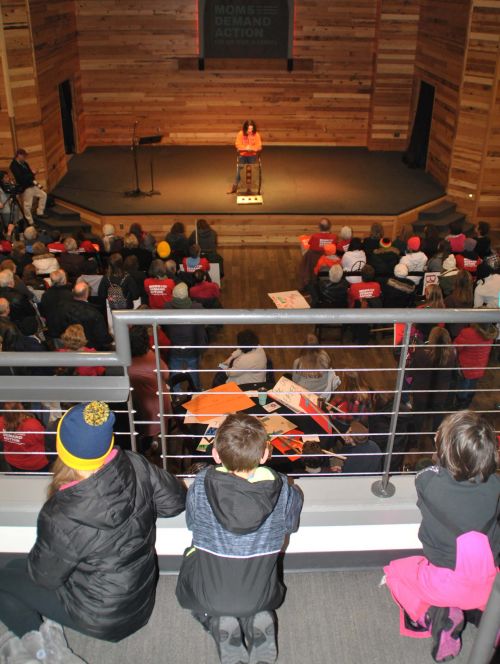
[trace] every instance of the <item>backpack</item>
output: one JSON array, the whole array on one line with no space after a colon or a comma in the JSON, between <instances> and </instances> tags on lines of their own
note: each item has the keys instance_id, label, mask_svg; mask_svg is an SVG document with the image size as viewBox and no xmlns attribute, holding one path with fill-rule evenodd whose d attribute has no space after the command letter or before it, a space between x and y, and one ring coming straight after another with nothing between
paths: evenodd
<instances>
[{"instance_id":1,"label":"backpack","mask_svg":"<svg viewBox=\"0 0 500 664\"><path fill-rule=\"evenodd\" d=\"M108 288L107 299L110 309L113 310L127 309L128 305L127 300L124 294L122 287L125 281L126 277L124 277L120 284L116 284L111 282Z\"/></svg>"}]
</instances>

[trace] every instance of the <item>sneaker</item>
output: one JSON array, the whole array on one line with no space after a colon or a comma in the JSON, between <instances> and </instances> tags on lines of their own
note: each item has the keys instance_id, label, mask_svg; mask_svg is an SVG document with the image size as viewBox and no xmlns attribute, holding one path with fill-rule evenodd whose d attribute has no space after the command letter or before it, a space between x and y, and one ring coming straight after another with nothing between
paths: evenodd
<instances>
[{"instance_id":1,"label":"sneaker","mask_svg":"<svg viewBox=\"0 0 500 664\"><path fill-rule=\"evenodd\" d=\"M243 642L241 627L236 617L228 616L217 617L213 617L210 622L210 630L215 641L218 649L221 664L248 664L248 653Z\"/></svg>"},{"instance_id":2,"label":"sneaker","mask_svg":"<svg viewBox=\"0 0 500 664\"><path fill-rule=\"evenodd\" d=\"M433 641L432 656L436 662L445 662L454 659L460 652L462 646L461 639L461 635L464 625L464 614L462 610L457 608L451 608L431 607L428 613Z\"/></svg>"},{"instance_id":3,"label":"sneaker","mask_svg":"<svg viewBox=\"0 0 500 664\"><path fill-rule=\"evenodd\" d=\"M21 639L11 632L5 632L0 638L0 664L39 664L38 660L34 659L29 653L25 647Z\"/></svg>"},{"instance_id":4,"label":"sneaker","mask_svg":"<svg viewBox=\"0 0 500 664\"><path fill-rule=\"evenodd\" d=\"M249 627L249 634L246 634L249 654L249 664L273 664L277 658L277 646L275 625L273 613L267 611L256 614L251 621Z\"/></svg>"}]
</instances>

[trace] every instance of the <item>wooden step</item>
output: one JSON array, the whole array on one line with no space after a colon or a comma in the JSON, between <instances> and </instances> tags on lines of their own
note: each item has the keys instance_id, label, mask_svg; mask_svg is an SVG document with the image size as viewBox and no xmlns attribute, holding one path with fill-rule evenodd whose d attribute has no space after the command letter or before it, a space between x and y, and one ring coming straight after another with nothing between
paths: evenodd
<instances>
[{"instance_id":1,"label":"wooden step","mask_svg":"<svg viewBox=\"0 0 500 664\"><path fill-rule=\"evenodd\" d=\"M448 200L444 200L437 204L419 212L418 220L427 220L431 221L438 220L445 217L450 214L456 212L456 204L452 201Z\"/></svg>"},{"instance_id":2,"label":"wooden step","mask_svg":"<svg viewBox=\"0 0 500 664\"><path fill-rule=\"evenodd\" d=\"M89 233L91 229L91 225L88 223L79 219L63 219L56 217L49 217L51 218L37 222L37 225L49 231L53 231L56 230L63 234L69 235L77 232L81 230L85 233Z\"/></svg>"},{"instance_id":3,"label":"wooden step","mask_svg":"<svg viewBox=\"0 0 500 664\"><path fill-rule=\"evenodd\" d=\"M79 221L81 217L80 213L57 204L54 206L46 209L46 213L51 217L58 219L68 220L75 221Z\"/></svg>"}]
</instances>

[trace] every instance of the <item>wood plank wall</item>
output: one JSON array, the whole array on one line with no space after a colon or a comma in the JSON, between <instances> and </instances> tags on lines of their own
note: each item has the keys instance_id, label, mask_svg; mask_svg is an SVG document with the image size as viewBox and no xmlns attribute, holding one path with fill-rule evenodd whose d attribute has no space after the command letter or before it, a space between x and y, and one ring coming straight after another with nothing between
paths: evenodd
<instances>
[{"instance_id":1,"label":"wood plank wall","mask_svg":"<svg viewBox=\"0 0 500 664\"><path fill-rule=\"evenodd\" d=\"M32 44L30 20L25 0L2 0L0 7L2 13L5 43L10 77L10 85L12 93L16 125L17 142L20 147L24 147L29 153L29 162L32 168L39 171L39 179L44 184L46 180L46 173L45 150L41 127L41 116L36 73ZM1 168L8 167L13 154L8 149L13 147L7 138L3 145Z\"/></svg>"},{"instance_id":2,"label":"wood plank wall","mask_svg":"<svg viewBox=\"0 0 500 664\"><path fill-rule=\"evenodd\" d=\"M448 187L449 194L458 202L461 209L467 212L474 218L486 218L490 221L500 222L500 136L498 131L500 127L500 115L498 103L500 63L500 3L489 0L473 0L472 9L459 107L459 113Z\"/></svg>"},{"instance_id":3,"label":"wood plank wall","mask_svg":"<svg viewBox=\"0 0 500 664\"><path fill-rule=\"evenodd\" d=\"M128 6L126 13L120 0L77 0L77 16L86 134L89 144L122 144L129 141L134 120L141 119L140 131L145 134L161 131L172 144L232 143L236 131L246 116L252 116L261 127L264 141L276 143L298 143L367 146L370 140L379 148L398 149L403 145L408 129L412 75L412 50L415 46L418 3L409 3L405 0L383 0L384 9L381 14L378 0L363 0L329 3L324 0L296 0L293 73L269 65L252 69L252 63L244 63L236 72L221 63L208 63L205 72L197 71L197 44L196 1L153 0ZM378 19L383 21L380 37L382 52L375 68L374 61Z\"/></svg>"},{"instance_id":4,"label":"wood plank wall","mask_svg":"<svg viewBox=\"0 0 500 664\"><path fill-rule=\"evenodd\" d=\"M462 77L468 30L471 0L421 0L420 17L417 43L414 100L418 98L419 87L422 80L436 87L427 165L429 171L442 185L447 186L452 157L454 140L458 121L460 88Z\"/></svg>"},{"instance_id":5,"label":"wood plank wall","mask_svg":"<svg viewBox=\"0 0 500 664\"><path fill-rule=\"evenodd\" d=\"M54 186L67 171L67 163L64 146L58 86L67 79L72 80L75 122L77 129L77 135L85 136L83 124L83 110L81 102L81 86L76 24L76 10L74 0L29 0L33 44L37 73L42 128L45 145L45 153L48 172L47 177L49 187Z\"/></svg>"},{"instance_id":6,"label":"wood plank wall","mask_svg":"<svg viewBox=\"0 0 500 664\"><path fill-rule=\"evenodd\" d=\"M379 0L372 98L371 103L370 126L368 145L371 150L386 149L390 145L392 149L404 150L408 144L412 104L412 99L420 8L419 2L403 2L399 0Z\"/></svg>"}]
</instances>

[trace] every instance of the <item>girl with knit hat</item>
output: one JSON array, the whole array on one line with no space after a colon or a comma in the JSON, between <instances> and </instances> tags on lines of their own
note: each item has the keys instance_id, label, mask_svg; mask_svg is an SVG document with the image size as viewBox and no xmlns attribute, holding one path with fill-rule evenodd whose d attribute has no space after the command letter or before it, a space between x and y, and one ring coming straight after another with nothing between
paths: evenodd
<instances>
[{"instance_id":1,"label":"girl with knit hat","mask_svg":"<svg viewBox=\"0 0 500 664\"><path fill-rule=\"evenodd\" d=\"M67 647L61 624L93 637L116 642L132 634L147 623L154 607L158 568L155 549L156 517L173 517L184 510L186 489L168 472L158 469L141 456L115 447L113 428L115 416L106 403L92 402L74 406L65 413L57 426L56 445L58 454L47 499L38 517L36 541L27 559L17 559L0 570L0 619L14 634L0 642L0 659L12 652L22 652L35 660L50 656L50 660L70 664L81 662Z\"/></svg>"}]
</instances>

